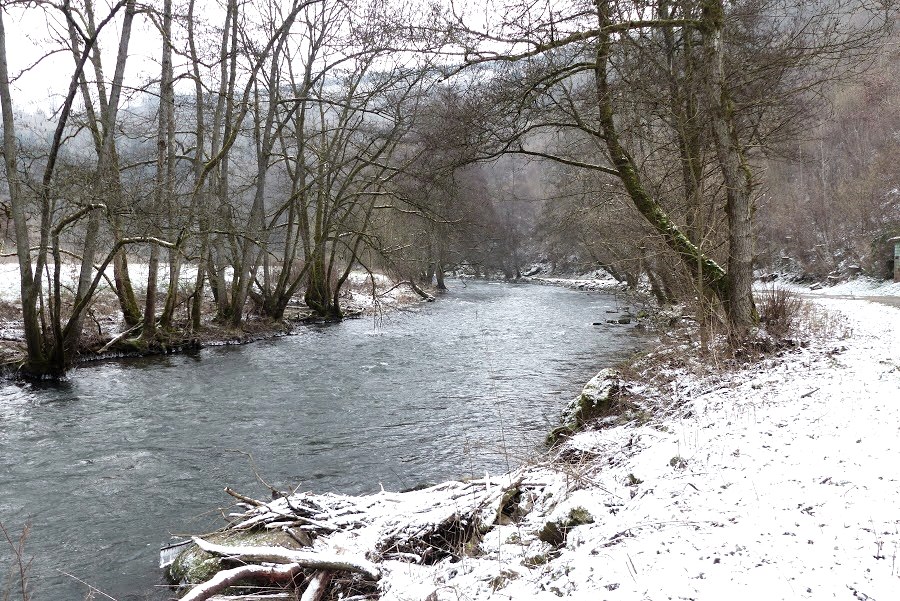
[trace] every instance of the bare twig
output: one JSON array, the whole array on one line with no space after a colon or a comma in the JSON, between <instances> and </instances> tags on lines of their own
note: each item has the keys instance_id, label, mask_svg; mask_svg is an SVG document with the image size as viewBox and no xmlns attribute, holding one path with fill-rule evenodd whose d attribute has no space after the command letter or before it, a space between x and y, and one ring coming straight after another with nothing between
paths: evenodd
<instances>
[{"instance_id":1,"label":"bare twig","mask_svg":"<svg viewBox=\"0 0 900 601\"><path fill-rule=\"evenodd\" d=\"M80 578L62 570L57 568L57 571L66 576L88 587L92 593L97 593L111 601L117 601L115 598L109 595L85 581Z\"/></svg>"},{"instance_id":2,"label":"bare twig","mask_svg":"<svg viewBox=\"0 0 900 601\"><path fill-rule=\"evenodd\" d=\"M6 527L0 521L0 528L6 540L14 555L15 569L18 573L19 584L22 597L22 601L29 601L30 597L28 591L28 572L34 557L25 560L24 545L30 531L30 524L26 523L23 528L18 540L14 541Z\"/></svg>"}]
</instances>

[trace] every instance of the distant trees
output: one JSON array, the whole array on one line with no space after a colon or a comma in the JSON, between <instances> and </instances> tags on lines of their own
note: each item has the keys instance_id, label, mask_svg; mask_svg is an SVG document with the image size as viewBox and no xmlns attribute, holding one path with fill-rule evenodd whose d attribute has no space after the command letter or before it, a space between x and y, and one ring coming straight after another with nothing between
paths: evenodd
<instances>
[{"instance_id":1,"label":"distant trees","mask_svg":"<svg viewBox=\"0 0 900 601\"><path fill-rule=\"evenodd\" d=\"M760 201L760 261L764 268L788 273L812 281L825 281L828 276L842 278L862 272L877 277L890 278L893 247L884 241L900 233L900 185L894 164L897 147L896 133L900 128L900 111L895 101L900 91L897 84L900 73L897 53L891 49L897 41L895 35L868 72L857 80L833 86L823 98L824 116L812 120L808 134L784 145L781 154L769 161L766 190Z\"/></svg>"},{"instance_id":2,"label":"distant trees","mask_svg":"<svg viewBox=\"0 0 900 601\"><path fill-rule=\"evenodd\" d=\"M476 101L454 81L432 88L421 103L416 120L404 141L407 162L394 183L392 198L381 203L378 230L385 242L383 257L387 267L403 279L413 279L445 289L443 273L463 268L475 273L501 273L512 279L518 270L516 258L524 262L520 239L530 226L528 218L522 219L522 207L509 202L527 183L513 180L511 171L516 160L509 157L484 163L483 149L471 140L477 133L469 120Z\"/></svg>"}]
</instances>

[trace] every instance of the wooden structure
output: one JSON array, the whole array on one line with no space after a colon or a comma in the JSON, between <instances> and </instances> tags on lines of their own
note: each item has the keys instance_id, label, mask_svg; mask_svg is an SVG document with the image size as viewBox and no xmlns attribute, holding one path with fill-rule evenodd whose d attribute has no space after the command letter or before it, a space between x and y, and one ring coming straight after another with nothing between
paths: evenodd
<instances>
[{"instance_id":1,"label":"wooden structure","mask_svg":"<svg viewBox=\"0 0 900 601\"><path fill-rule=\"evenodd\" d=\"M894 282L900 282L900 236L889 238L888 243L893 244L894 248L894 257L893 266Z\"/></svg>"}]
</instances>

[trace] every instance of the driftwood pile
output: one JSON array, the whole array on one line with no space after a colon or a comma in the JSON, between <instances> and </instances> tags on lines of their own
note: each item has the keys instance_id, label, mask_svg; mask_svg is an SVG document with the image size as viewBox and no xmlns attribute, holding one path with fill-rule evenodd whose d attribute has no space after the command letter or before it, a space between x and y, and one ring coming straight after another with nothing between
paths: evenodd
<instances>
[{"instance_id":1,"label":"driftwood pile","mask_svg":"<svg viewBox=\"0 0 900 601\"><path fill-rule=\"evenodd\" d=\"M189 588L182 600L205 601L227 591L229 600L296 599L315 601L326 599L361 600L378 598L382 571L393 561L421 564L433 564L446 558L451 561L473 552L482 536L497 524L523 512L519 504L523 490L541 484L524 482L513 473L504 477L502 482L493 482L487 478L462 482L449 482L425 489L400 493L383 492L372 495L355 497L331 494L296 493L265 502L250 498L226 488L226 492L238 499L238 510L227 516L231 523L217 534L224 538L273 534L294 543L293 548L272 544L220 544L206 539L214 536L192 538L193 543L182 555L202 552L216 561L213 575L202 582L175 582ZM177 581L170 567L169 575Z\"/></svg>"}]
</instances>

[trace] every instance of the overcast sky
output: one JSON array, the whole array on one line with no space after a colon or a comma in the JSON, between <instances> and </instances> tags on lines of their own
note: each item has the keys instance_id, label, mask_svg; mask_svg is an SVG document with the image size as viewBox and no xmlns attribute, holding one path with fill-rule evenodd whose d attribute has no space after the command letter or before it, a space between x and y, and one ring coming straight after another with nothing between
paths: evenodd
<instances>
[{"instance_id":1,"label":"overcast sky","mask_svg":"<svg viewBox=\"0 0 900 601\"><path fill-rule=\"evenodd\" d=\"M50 51L59 49L58 35L67 32L59 11L48 11L38 8L9 7L4 13L10 78L22 74L13 83L14 102L19 109L38 110L48 114L56 110L60 105L68 89L75 62L70 52L59 52L44 59L34 68L22 73ZM157 76L159 47L158 35L152 25L146 19L139 16L135 19L129 53L126 85L136 86ZM120 14L101 33L100 40L106 79L112 78L122 18ZM98 2L98 20L107 14L105 3Z\"/></svg>"},{"instance_id":2,"label":"overcast sky","mask_svg":"<svg viewBox=\"0 0 900 601\"><path fill-rule=\"evenodd\" d=\"M67 91L74 68L74 59L69 51L61 51L60 38L68 39L67 29L61 11L54 9L8 5L4 10L10 76L17 79L13 82L14 102L19 110L36 111L49 115L58 109ZM135 19L129 50L125 85L137 87L159 78L160 34L147 17L139 14ZM515 17L522 8L514 2L506 0L452 0L456 10L465 14L467 23L479 28L487 21L503 15L508 19ZM123 14L121 9L112 22L103 29L99 41L103 54L104 76L108 82L113 74ZM211 25L220 27L224 18L220 3L215 0L197 0L195 12L199 27L204 19ZM549 7L568 5L568 0L535 0L530 9L539 13ZM113 0L95 0L98 23L107 15ZM176 76L185 68L177 54L174 58ZM415 3L420 1L423 12L427 9L428 0L411 0L415 15ZM192 85L184 79L181 84L187 93L192 93ZM503 9L504 4L516 5L519 9L511 13ZM176 2L175 11L185 11L185 2ZM57 53L46 57L35 68L29 68L54 49ZM175 32L176 38L184 33L176 23ZM88 80L93 79L93 71L88 68ZM128 106L127 90L122 104Z\"/></svg>"}]
</instances>

